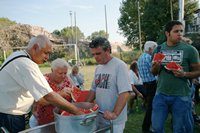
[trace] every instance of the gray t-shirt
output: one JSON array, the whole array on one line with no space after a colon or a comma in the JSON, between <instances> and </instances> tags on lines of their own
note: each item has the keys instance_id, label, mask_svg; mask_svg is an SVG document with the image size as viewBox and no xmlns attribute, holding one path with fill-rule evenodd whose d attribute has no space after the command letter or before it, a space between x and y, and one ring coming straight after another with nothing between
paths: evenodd
<instances>
[{"instance_id":1,"label":"gray t-shirt","mask_svg":"<svg viewBox=\"0 0 200 133\"><path fill-rule=\"evenodd\" d=\"M120 93L131 91L131 85L129 80L128 69L126 64L122 61L117 58L113 57L107 64L103 65L98 65L95 72L95 77L92 84L92 90L96 92L96 102L99 106L101 111L113 111L117 100ZM124 123L127 119L127 105L126 105L121 113L118 117L118 118L113 121L115 125L116 123L119 124Z\"/></svg>"}]
</instances>

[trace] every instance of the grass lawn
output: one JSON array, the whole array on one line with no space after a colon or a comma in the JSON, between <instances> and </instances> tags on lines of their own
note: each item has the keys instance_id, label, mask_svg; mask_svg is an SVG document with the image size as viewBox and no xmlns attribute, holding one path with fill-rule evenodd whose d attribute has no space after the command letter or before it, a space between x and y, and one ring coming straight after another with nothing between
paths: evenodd
<instances>
[{"instance_id":1,"label":"grass lawn","mask_svg":"<svg viewBox=\"0 0 200 133\"><path fill-rule=\"evenodd\" d=\"M144 111L142 109L140 105L141 104L141 100L138 100L138 106L139 108L137 112L136 111L128 116L128 121L127 121L124 133L141 133L141 127L144 115ZM84 75L85 80L84 87L86 89L90 89L91 85L94 75L95 67L97 66L84 66L80 68L80 72ZM166 133L172 133L171 126L171 117L169 114L166 124ZM195 128L194 133L200 133L200 125L195 125L194 130ZM44 73L50 72L50 68L41 68L41 71ZM198 114L200 114L200 104L197 104L195 108L196 108L197 115ZM70 70L72 69L68 70L68 74L72 71Z\"/></svg>"}]
</instances>

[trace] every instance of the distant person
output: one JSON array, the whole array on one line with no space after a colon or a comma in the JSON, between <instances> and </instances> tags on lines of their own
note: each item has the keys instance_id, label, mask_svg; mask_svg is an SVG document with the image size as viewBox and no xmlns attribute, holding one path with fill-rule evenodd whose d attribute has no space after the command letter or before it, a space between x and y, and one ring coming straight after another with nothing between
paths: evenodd
<instances>
[{"instance_id":1,"label":"distant person","mask_svg":"<svg viewBox=\"0 0 200 133\"><path fill-rule=\"evenodd\" d=\"M193 80L193 81L195 88L195 92L194 97L195 103L199 103L200 101L199 91L200 87L200 77L198 77Z\"/></svg>"},{"instance_id":2,"label":"distant person","mask_svg":"<svg viewBox=\"0 0 200 133\"><path fill-rule=\"evenodd\" d=\"M67 75L69 64L63 59L58 58L51 62L51 71L53 72L45 74L44 76L52 89L53 89L53 91L57 93L67 100L67 101L71 102L72 98L71 97L71 90L74 85L72 81ZM55 107L49 103L48 102L44 102L40 101L39 102L35 102L33 106L32 113L33 114L30 119L29 124L31 128L36 126L46 124L54 121L54 115L53 110Z\"/></svg>"},{"instance_id":3,"label":"distant person","mask_svg":"<svg viewBox=\"0 0 200 133\"><path fill-rule=\"evenodd\" d=\"M199 54L197 50L192 45L188 45L184 42L182 42L184 27L182 23L178 21L169 21L165 26L165 34L168 40L160 45L160 51L165 55L165 59L161 62L153 62L152 67L152 72L154 75L158 75L158 80L157 91L153 101L152 124L153 129L155 133L164 133L165 122L168 116L168 113L171 112L172 113L173 125L172 125L174 133L193 133L194 125L193 119L191 122L192 108L191 87L191 83L189 79L197 78L200 74L200 69L199 71L200 65ZM166 64L173 61L180 65L182 68L178 70L168 70L164 68ZM157 53L157 48L156 48L153 53Z\"/></svg>"},{"instance_id":4,"label":"distant person","mask_svg":"<svg viewBox=\"0 0 200 133\"><path fill-rule=\"evenodd\" d=\"M138 71L137 62L135 61L133 61L130 66L129 74L130 78L131 85L132 87L132 91L130 95L129 103L128 104L128 114L133 113L134 111L133 107L134 103L134 101L137 97L142 98L143 98L143 94L145 97L145 94L146 96L145 91L143 87L143 83Z\"/></svg>"},{"instance_id":5,"label":"distant person","mask_svg":"<svg viewBox=\"0 0 200 133\"><path fill-rule=\"evenodd\" d=\"M79 73L79 69L78 65L74 65L72 68L70 75L71 80L72 79L76 86L82 90L84 89L84 78L83 74Z\"/></svg>"},{"instance_id":6,"label":"distant person","mask_svg":"<svg viewBox=\"0 0 200 133\"><path fill-rule=\"evenodd\" d=\"M152 62L151 64L152 53L154 49L157 45L157 43L153 41L146 41L144 45L144 51L140 57L139 57L138 61L138 65L139 73L142 79L144 88L146 92L145 100L146 110L142 126L142 131L143 133L147 133L151 132L151 123L152 105L153 97L154 97L156 90L157 83L156 82L156 78L151 72L151 68Z\"/></svg>"},{"instance_id":7,"label":"distant person","mask_svg":"<svg viewBox=\"0 0 200 133\"><path fill-rule=\"evenodd\" d=\"M39 69L38 64L42 64L48 60L50 52L52 51L52 44L46 36L42 35L37 36L32 38L29 43L26 49L19 51L15 52L9 56L3 64L1 68L0 75L0 127L5 127L8 131L12 133L16 133L25 129L25 114L29 113L29 112L34 101L46 100L53 105L77 115L83 114L78 108L66 100L58 94L52 90L48 83Z\"/></svg>"},{"instance_id":8,"label":"distant person","mask_svg":"<svg viewBox=\"0 0 200 133\"><path fill-rule=\"evenodd\" d=\"M132 89L129 80L128 70L127 66L124 62L117 58L112 56L111 53L111 46L108 40L105 38L97 37L99 38L94 39L89 45L91 52L95 59L98 64L96 68L94 79L92 83L91 91L90 92L87 101L91 102L95 100L95 101L99 106L99 111L100 109L103 113L103 118L100 114L99 116L99 120L98 127L104 126L106 123L105 119L108 120L113 120L113 132L116 133L123 133L125 127L125 123L127 120L127 102L129 98L129 92L133 90Z\"/></svg>"}]
</instances>

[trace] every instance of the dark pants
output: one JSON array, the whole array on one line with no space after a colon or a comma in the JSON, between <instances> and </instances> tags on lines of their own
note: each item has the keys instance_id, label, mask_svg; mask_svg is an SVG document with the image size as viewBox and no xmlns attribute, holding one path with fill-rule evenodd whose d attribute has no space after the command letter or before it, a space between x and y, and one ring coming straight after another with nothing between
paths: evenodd
<instances>
[{"instance_id":1,"label":"dark pants","mask_svg":"<svg viewBox=\"0 0 200 133\"><path fill-rule=\"evenodd\" d=\"M146 104L146 110L143 122L142 127L143 132L148 132L150 130L151 124L152 107L152 102L155 95L157 85L156 81L151 81L153 82L145 82L143 83L144 87L146 90L146 96L145 100Z\"/></svg>"},{"instance_id":2,"label":"dark pants","mask_svg":"<svg viewBox=\"0 0 200 133\"><path fill-rule=\"evenodd\" d=\"M200 85L196 85L195 88L195 94L194 98L196 103L199 103L200 102L199 91Z\"/></svg>"},{"instance_id":3,"label":"dark pants","mask_svg":"<svg viewBox=\"0 0 200 133\"><path fill-rule=\"evenodd\" d=\"M136 89L142 94L145 99L146 96L146 90L143 85L135 85Z\"/></svg>"},{"instance_id":4,"label":"dark pants","mask_svg":"<svg viewBox=\"0 0 200 133\"><path fill-rule=\"evenodd\" d=\"M0 127L4 127L11 133L15 133L19 132L23 130L25 130L25 115L12 115L8 114L0 113Z\"/></svg>"}]
</instances>

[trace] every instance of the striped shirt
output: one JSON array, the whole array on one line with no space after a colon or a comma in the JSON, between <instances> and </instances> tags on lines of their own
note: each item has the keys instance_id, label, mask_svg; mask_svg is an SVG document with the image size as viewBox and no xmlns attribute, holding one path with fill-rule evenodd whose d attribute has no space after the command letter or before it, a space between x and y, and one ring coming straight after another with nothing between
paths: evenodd
<instances>
[{"instance_id":1,"label":"striped shirt","mask_svg":"<svg viewBox=\"0 0 200 133\"><path fill-rule=\"evenodd\" d=\"M139 58L138 61L138 65L139 73L141 77L143 82L150 82L156 80L155 76L151 73L150 68L151 70L151 64L152 66L151 61L151 55L147 53L144 52Z\"/></svg>"}]
</instances>

